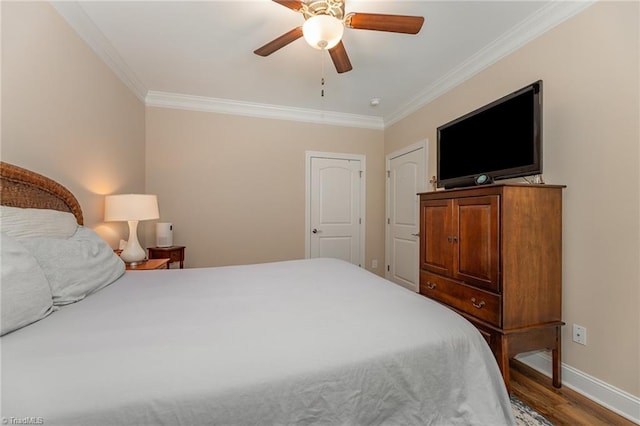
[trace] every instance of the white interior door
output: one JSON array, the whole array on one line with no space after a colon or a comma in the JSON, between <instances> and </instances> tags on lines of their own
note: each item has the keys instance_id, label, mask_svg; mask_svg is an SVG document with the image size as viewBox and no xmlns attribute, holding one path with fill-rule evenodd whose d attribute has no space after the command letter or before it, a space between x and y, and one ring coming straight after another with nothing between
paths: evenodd
<instances>
[{"instance_id":1,"label":"white interior door","mask_svg":"<svg viewBox=\"0 0 640 426\"><path fill-rule=\"evenodd\" d=\"M425 148L421 146L412 150L388 157L387 188L387 248L386 253L387 263L386 278L400 285L417 292L419 288L419 198L416 194L424 190L426 177L425 168Z\"/></svg>"},{"instance_id":2,"label":"white interior door","mask_svg":"<svg viewBox=\"0 0 640 426\"><path fill-rule=\"evenodd\" d=\"M328 257L342 259L362 267L362 260L363 248L361 247L362 217L361 211L362 169L361 161L356 159L310 157L310 183L308 192L310 211L308 234L309 248L309 257Z\"/></svg>"}]
</instances>

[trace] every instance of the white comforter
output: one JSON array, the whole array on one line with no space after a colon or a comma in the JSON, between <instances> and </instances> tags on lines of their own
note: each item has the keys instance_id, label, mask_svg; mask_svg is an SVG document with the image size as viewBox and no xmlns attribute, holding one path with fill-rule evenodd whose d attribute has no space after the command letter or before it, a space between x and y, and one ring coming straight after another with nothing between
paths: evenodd
<instances>
[{"instance_id":1,"label":"white comforter","mask_svg":"<svg viewBox=\"0 0 640 426\"><path fill-rule=\"evenodd\" d=\"M419 425L432 424L497 425L514 423L509 402L496 362L480 334L464 319L444 307L345 262L328 259L319 259L234 267L128 272L113 284L78 303L64 307L42 321L2 337L2 417L9 419L37 418L47 425L178 425L309 425Z\"/></svg>"}]
</instances>

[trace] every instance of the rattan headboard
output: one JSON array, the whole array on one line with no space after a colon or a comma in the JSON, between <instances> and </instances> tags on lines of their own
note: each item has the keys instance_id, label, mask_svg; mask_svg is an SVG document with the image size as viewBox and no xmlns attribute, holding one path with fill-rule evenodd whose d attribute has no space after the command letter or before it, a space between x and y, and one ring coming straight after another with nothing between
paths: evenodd
<instances>
[{"instance_id":1,"label":"rattan headboard","mask_svg":"<svg viewBox=\"0 0 640 426\"><path fill-rule=\"evenodd\" d=\"M75 196L65 187L49 178L23 168L0 161L0 203L6 206L26 208L37 208L50 209L69 212L75 215L78 224L83 225L83 216L81 208Z\"/></svg>"}]
</instances>

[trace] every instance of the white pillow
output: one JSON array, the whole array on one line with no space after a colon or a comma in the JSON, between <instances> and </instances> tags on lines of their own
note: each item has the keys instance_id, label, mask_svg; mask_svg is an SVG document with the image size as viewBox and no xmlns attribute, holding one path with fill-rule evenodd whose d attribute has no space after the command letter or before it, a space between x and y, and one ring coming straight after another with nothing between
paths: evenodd
<instances>
[{"instance_id":1,"label":"white pillow","mask_svg":"<svg viewBox=\"0 0 640 426\"><path fill-rule=\"evenodd\" d=\"M27 208L20 208L5 206L0 206L0 231L19 240L26 238L42 237L61 238L69 238L75 233L78 226L77 221L74 215L70 213L47 209Z\"/></svg>"},{"instance_id":2,"label":"white pillow","mask_svg":"<svg viewBox=\"0 0 640 426\"><path fill-rule=\"evenodd\" d=\"M52 312L52 296L50 288L44 273L33 256L26 248L13 238L5 234L1 235L0 265L1 273L0 292L1 322L0 327L2 335L18 329L41 319L45 317Z\"/></svg>"},{"instance_id":3,"label":"white pillow","mask_svg":"<svg viewBox=\"0 0 640 426\"><path fill-rule=\"evenodd\" d=\"M125 271L125 264L113 251L102 238L91 229L79 226L75 234L69 239L47 238L34 238L26 239L22 242L35 257L45 273L50 285L54 305L66 305L83 299L88 295L110 284L120 277Z\"/></svg>"}]
</instances>

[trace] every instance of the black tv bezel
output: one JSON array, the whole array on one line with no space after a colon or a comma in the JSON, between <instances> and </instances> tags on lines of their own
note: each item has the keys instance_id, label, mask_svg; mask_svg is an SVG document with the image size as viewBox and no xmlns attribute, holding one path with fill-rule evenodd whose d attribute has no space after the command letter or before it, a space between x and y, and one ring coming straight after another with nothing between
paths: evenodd
<instances>
[{"instance_id":1,"label":"black tv bezel","mask_svg":"<svg viewBox=\"0 0 640 426\"><path fill-rule=\"evenodd\" d=\"M482 174L489 176L491 180L498 180L533 175L542 173L542 84L542 80L539 80L526 86L507 95L438 127L437 132L437 187L451 188L474 185L476 177ZM440 180L440 171L441 159L440 154L441 134L442 130L446 129L476 115L530 91L533 91L534 96L533 99L534 104L533 113L533 147L534 151L533 162L527 165L497 170L485 170L477 174L460 176Z\"/></svg>"}]
</instances>

